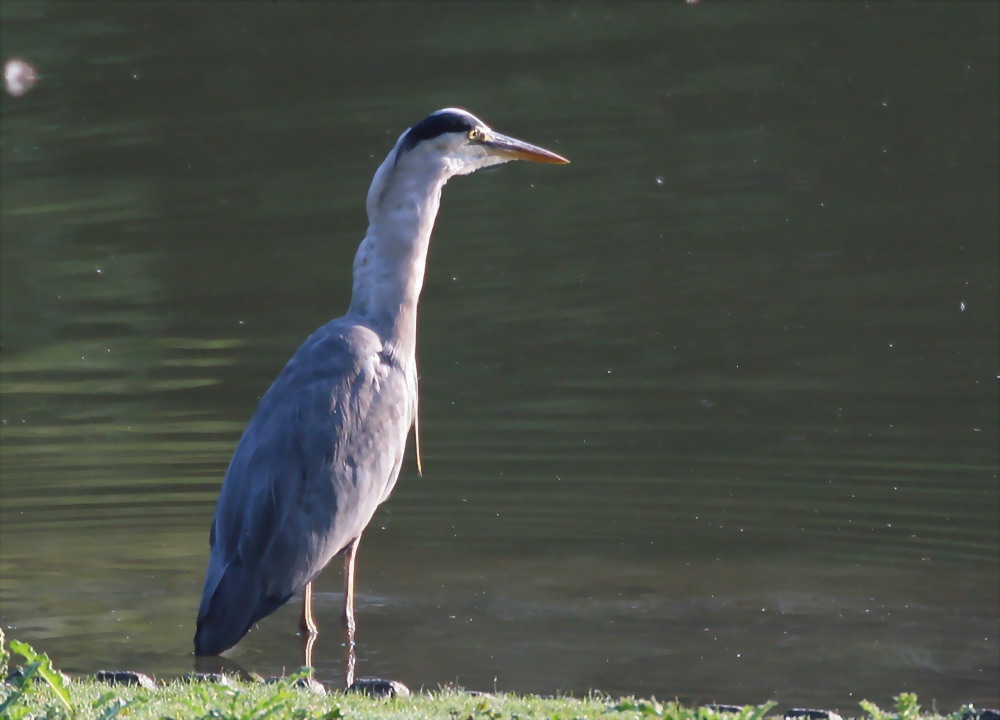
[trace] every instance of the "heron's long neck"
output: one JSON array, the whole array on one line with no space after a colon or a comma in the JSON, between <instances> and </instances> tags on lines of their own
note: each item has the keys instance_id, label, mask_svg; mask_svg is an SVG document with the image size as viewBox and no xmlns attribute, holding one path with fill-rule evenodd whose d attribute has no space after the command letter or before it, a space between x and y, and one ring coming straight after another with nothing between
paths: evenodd
<instances>
[{"instance_id":1,"label":"heron's long neck","mask_svg":"<svg viewBox=\"0 0 1000 720\"><path fill-rule=\"evenodd\" d=\"M442 188L447 179L445 172L423 167L385 167L388 175L379 195L369 201L369 228L357 252L354 263L354 277L350 313L360 317L388 342L392 342L406 358L414 354L418 300L423 283L428 246L439 206Z\"/></svg>"}]
</instances>

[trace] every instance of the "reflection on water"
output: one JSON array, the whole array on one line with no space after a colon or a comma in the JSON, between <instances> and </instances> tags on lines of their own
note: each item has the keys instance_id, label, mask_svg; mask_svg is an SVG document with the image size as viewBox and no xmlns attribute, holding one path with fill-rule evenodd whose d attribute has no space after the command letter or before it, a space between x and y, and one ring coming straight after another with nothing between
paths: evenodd
<instances>
[{"instance_id":1,"label":"reflection on water","mask_svg":"<svg viewBox=\"0 0 1000 720\"><path fill-rule=\"evenodd\" d=\"M440 105L466 105L488 121L574 158L559 178L520 168L455 181L447 188L423 296L420 347L424 479L407 465L393 499L372 522L359 557L358 672L430 687L453 681L477 689L626 693L736 702L768 700L845 708L912 689L941 708L998 702L997 271L997 6L911 6L511 5L484 24L476 5L248 5L236 23L222 5L0 4L4 52L28 58L40 71L33 91L2 103L2 473L0 489L0 619L13 636L33 642L71 672L128 666L163 675L187 673L214 496L235 441L263 390L306 334L346 307L350 262L364 228L363 200L372 171L404 127ZM231 654L237 664L265 675L300 664L295 602L254 630ZM318 581L317 675L329 683L341 678L340 579L334 567Z\"/></svg>"}]
</instances>

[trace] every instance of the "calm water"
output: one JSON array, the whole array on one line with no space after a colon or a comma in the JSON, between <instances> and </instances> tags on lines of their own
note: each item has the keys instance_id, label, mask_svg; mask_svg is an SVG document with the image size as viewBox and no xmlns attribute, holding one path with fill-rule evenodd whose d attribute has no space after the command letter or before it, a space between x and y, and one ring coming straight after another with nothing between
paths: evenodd
<instances>
[{"instance_id":1,"label":"calm water","mask_svg":"<svg viewBox=\"0 0 1000 720\"><path fill-rule=\"evenodd\" d=\"M571 167L513 166L454 181L446 190L422 302L420 346L424 479L407 463L394 497L374 519L359 553L359 671L419 686L583 693L590 689L697 700L819 705L856 712L858 700L913 690L942 709L1000 702L1000 494L998 490L998 6L994 4L426 4L22 3L2 3L2 53L32 60L42 77L32 93L2 102L2 483L0 487L0 620L9 635L32 642L71 672L126 666L166 676L187 672L213 505L229 455L259 396L305 335L347 306L352 256L365 228L363 200L373 171L403 129L439 106L464 105L501 129L570 156ZM269 675L300 664L292 604L255 629L230 656L246 669ZM319 580L319 679L338 683L340 575L334 566Z\"/></svg>"}]
</instances>

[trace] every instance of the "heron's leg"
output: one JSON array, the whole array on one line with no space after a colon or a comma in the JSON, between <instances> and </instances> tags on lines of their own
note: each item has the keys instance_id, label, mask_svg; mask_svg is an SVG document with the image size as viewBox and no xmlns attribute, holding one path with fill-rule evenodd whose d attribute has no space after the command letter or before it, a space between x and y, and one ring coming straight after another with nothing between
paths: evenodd
<instances>
[{"instance_id":1,"label":"heron's leg","mask_svg":"<svg viewBox=\"0 0 1000 720\"><path fill-rule=\"evenodd\" d=\"M312 582L308 582L303 589L303 600L302 613L299 625L300 631L306 636L314 636L318 634L319 630L318 625L313 616L313 597Z\"/></svg>"},{"instance_id":2,"label":"heron's leg","mask_svg":"<svg viewBox=\"0 0 1000 720\"><path fill-rule=\"evenodd\" d=\"M357 550L360 540L360 535L348 545L345 551L345 563L344 578L345 586L344 609L342 617L342 623L345 639L345 687L350 688L353 683L356 660L355 645L354 590L354 573Z\"/></svg>"},{"instance_id":3,"label":"heron's leg","mask_svg":"<svg viewBox=\"0 0 1000 720\"><path fill-rule=\"evenodd\" d=\"M360 536L352 541L347 547L344 554L345 564L344 577L345 587L344 608L342 616L342 625L345 635L352 645L354 641L355 624L354 613L354 585L355 563L357 551L360 540Z\"/></svg>"},{"instance_id":4,"label":"heron's leg","mask_svg":"<svg viewBox=\"0 0 1000 720\"><path fill-rule=\"evenodd\" d=\"M319 633L313 634L303 634L303 667L314 668L313 661L313 648Z\"/></svg>"}]
</instances>

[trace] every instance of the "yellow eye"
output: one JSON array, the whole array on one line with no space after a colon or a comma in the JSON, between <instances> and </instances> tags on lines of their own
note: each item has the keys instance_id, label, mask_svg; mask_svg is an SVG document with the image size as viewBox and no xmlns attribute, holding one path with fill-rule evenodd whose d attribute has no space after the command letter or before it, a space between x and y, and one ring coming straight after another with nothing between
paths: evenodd
<instances>
[{"instance_id":1,"label":"yellow eye","mask_svg":"<svg viewBox=\"0 0 1000 720\"><path fill-rule=\"evenodd\" d=\"M477 128L472 128L468 133L468 137L470 141L479 142L485 140L485 135L482 130Z\"/></svg>"}]
</instances>

